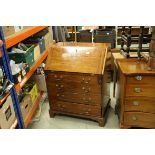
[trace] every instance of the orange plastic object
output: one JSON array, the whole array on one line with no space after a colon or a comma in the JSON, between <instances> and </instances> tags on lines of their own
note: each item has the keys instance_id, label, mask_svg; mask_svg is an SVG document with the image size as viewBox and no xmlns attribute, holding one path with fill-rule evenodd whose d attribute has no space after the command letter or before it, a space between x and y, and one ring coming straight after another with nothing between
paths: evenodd
<instances>
[{"instance_id":1,"label":"orange plastic object","mask_svg":"<svg viewBox=\"0 0 155 155\"><path fill-rule=\"evenodd\" d=\"M41 91L34 104L26 119L25 123L25 127L26 129L31 119L39 104L41 100L43 93L43 91Z\"/></svg>"},{"instance_id":2,"label":"orange plastic object","mask_svg":"<svg viewBox=\"0 0 155 155\"><path fill-rule=\"evenodd\" d=\"M33 64L29 71L25 76L20 83L16 84L16 88L17 94L19 92L24 85L32 75L39 66L47 56L48 54L48 50L46 50L40 57L37 61L37 62Z\"/></svg>"},{"instance_id":3,"label":"orange plastic object","mask_svg":"<svg viewBox=\"0 0 155 155\"><path fill-rule=\"evenodd\" d=\"M6 39L6 48L9 48L13 46L27 38L46 28L47 27L49 26L37 26L35 27L34 27L23 30L20 32L14 35L13 35L10 37Z\"/></svg>"}]
</instances>

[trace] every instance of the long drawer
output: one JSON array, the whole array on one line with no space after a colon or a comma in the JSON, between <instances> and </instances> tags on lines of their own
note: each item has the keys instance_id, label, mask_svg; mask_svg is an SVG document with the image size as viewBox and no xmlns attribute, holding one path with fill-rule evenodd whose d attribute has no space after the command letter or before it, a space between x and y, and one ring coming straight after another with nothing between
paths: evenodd
<instances>
[{"instance_id":1,"label":"long drawer","mask_svg":"<svg viewBox=\"0 0 155 155\"><path fill-rule=\"evenodd\" d=\"M73 103L67 102L57 101L57 103L53 103L51 106L52 109L58 111L66 112L75 114L84 115L99 116L101 116L101 108L98 106L93 106L82 104Z\"/></svg>"},{"instance_id":2,"label":"long drawer","mask_svg":"<svg viewBox=\"0 0 155 155\"><path fill-rule=\"evenodd\" d=\"M64 83L58 83L48 82L47 80L47 86L50 90L51 88L51 91L62 92L74 92L79 93L77 92L86 93L101 93L101 86L97 85L96 86L84 85L80 84L77 82L72 81Z\"/></svg>"},{"instance_id":3,"label":"long drawer","mask_svg":"<svg viewBox=\"0 0 155 155\"><path fill-rule=\"evenodd\" d=\"M150 128L155 128L155 114L148 113L138 112L125 112L124 115L124 124L127 125L135 127L139 127Z\"/></svg>"},{"instance_id":4,"label":"long drawer","mask_svg":"<svg viewBox=\"0 0 155 155\"><path fill-rule=\"evenodd\" d=\"M67 93L65 92L61 93L61 92L56 94L52 93L51 92L51 96L50 94L49 97L52 101L53 99L55 100L64 101L73 102L86 104L95 105L101 105L101 94L93 94L93 95L78 93Z\"/></svg>"},{"instance_id":5,"label":"long drawer","mask_svg":"<svg viewBox=\"0 0 155 155\"><path fill-rule=\"evenodd\" d=\"M63 82L70 81L68 82L72 81L83 84L101 84L101 80L102 76L101 75L87 74L72 73L56 72L49 72L51 73L46 73L46 77L49 81L54 82Z\"/></svg>"},{"instance_id":6,"label":"long drawer","mask_svg":"<svg viewBox=\"0 0 155 155\"><path fill-rule=\"evenodd\" d=\"M136 85L127 85L126 88L126 95L124 96L128 97L132 97L130 96L135 97L133 96L138 97L136 96L142 97L140 96L147 97L155 97L155 86L153 85L140 85L136 84L138 85L134 84Z\"/></svg>"},{"instance_id":7,"label":"long drawer","mask_svg":"<svg viewBox=\"0 0 155 155\"><path fill-rule=\"evenodd\" d=\"M142 112L155 113L155 98L144 98L140 97L142 98L136 97L138 98L126 99L125 100L125 106L124 104L125 108L125 111L135 111Z\"/></svg>"},{"instance_id":8,"label":"long drawer","mask_svg":"<svg viewBox=\"0 0 155 155\"><path fill-rule=\"evenodd\" d=\"M155 76L147 76L138 74L134 76L127 76L127 84L135 84L150 85L154 85L155 83Z\"/></svg>"}]
</instances>

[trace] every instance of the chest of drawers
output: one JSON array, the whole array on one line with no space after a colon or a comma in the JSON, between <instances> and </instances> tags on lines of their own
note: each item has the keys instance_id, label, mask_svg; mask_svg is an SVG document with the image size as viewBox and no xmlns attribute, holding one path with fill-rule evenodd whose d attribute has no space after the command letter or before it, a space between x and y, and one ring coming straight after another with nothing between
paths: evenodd
<instances>
[{"instance_id":1,"label":"chest of drawers","mask_svg":"<svg viewBox=\"0 0 155 155\"><path fill-rule=\"evenodd\" d=\"M107 83L107 77L105 67L107 51L105 44L91 44L86 43L86 44L79 43L78 45L65 46L61 45L52 47L47 59L45 68L47 88L50 107L49 113L52 118L57 114L64 114L72 116L76 116L78 117L91 119L99 122L99 125L102 126L105 124L105 117L108 110L110 98L109 91L108 86L109 88L109 83Z\"/></svg>"},{"instance_id":2,"label":"chest of drawers","mask_svg":"<svg viewBox=\"0 0 155 155\"><path fill-rule=\"evenodd\" d=\"M146 128L155 128L155 71L148 71L147 68L147 64L142 59L139 63L136 59L123 59L117 61L118 65L118 71L117 92L117 96L116 94L117 102L118 112L120 120L120 127L123 128L139 127Z\"/></svg>"}]
</instances>

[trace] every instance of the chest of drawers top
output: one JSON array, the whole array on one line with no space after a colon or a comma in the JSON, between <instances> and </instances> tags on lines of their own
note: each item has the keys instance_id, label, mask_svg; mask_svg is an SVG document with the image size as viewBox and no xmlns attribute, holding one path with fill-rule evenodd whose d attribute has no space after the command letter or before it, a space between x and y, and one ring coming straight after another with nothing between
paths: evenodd
<instances>
[{"instance_id":1,"label":"chest of drawers top","mask_svg":"<svg viewBox=\"0 0 155 155\"><path fill-rule=\"evenodd\" d=\"M88 43L85 45L79 46L80 44L76 46L77 45L67 46L69 45L59 46L53 46L49 52L46 63L45 70L46 71L58 71L69 72L84 73L99 74L103 74L104 72L104 68L106 59L105 59L107 52L107 47L105 43L97 44L93 43L93 44Z\"/></svg>"},{"instance_id":2,"label":"chest of drawers top","mask_svg":"<svg viewBox=\"0 0 155 155\"><path fill-rule=\"evenodd\" d=\"M117 60L118 64L119 67L122 73L126 75L135 75L139 74L146 75L155 75L155 70L151 70L151 71L148 70L148 66L146 62L143 59L139 61L138 60L137 58L133 58L131 59L121 59Z\"/></svg>"}]
</instances>

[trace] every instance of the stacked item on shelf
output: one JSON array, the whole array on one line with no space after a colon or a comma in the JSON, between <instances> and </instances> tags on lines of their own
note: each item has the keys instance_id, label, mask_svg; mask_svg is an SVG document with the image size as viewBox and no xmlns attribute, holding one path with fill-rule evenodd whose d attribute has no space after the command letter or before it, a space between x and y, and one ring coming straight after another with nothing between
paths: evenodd
<instances>
[{"instance_id":1,"label":"stacked item on shelf","mask_svg":"<svg viewBox=\"0 0 155 155\"><path fill-rule=\"evenodd\" d=\"M11 68L14 81L15 85L16 84L22 81L22 80L25 76L27 72L28 74L28 72L30 68L28 64L26 63L15 64L15 61L11 60L10 63Z\"/></svg>"},{"instance_id":2,"label":"stacked item on shelf","mask_svg":"<svg viewBox=\"0 0 155 155\"><path fill-rule=\"evenodd\" d=\"M3 33L5 37L9 37L9 36L21 31L22 29L23 31L23 26L3 26L2 29L3 29Z\"/></svg>"},{"instance_id":3,"label":"stacked item on shelf","mask_svg":"<svg viewBox=\"0 0 155 155\"><path fill-rule=\"evenodd\" d=\"M18 95L19 100L22 114L24 121L25 122L27 117L33 106L39 94L38 84L36 82L29 80L21 90L19 94Z\"/></svg>"},{"instance_id":4,"label":"stacked item on shelf","mask_svg":"<svg viewBox=\"0 0 155 155\"><path fill-rule=\"evenodd\" d=\"M14 122L15 122L16 118L13 106L13 101L12 103L11 95L9 95L5 101L4 100L3 104L0 105L0 129L7 129L11 127Z\"/></svg>"},{"instance_id":5,"label":"stacked item on shelf","mask_svg":"<svg viewBox=\"0 0 155 155\"><path fill-rule=\"evenodd\" d=\"M47 28L41 31L29 38L23 41L25 44L33 45L35 46L34 51L34 59L37 60L42 53L49 48L52 41L52 33L50 29L51 28Z\"/></svg>"},{"instance_id":6,"label":"stacked item on shelf","mask_svg":"<svg viewBox=\"0 0 155 155\"><path fill-rule=\"evenodd\" d=\"M94 42L97 43L111 43L111 48L115 48L116 33L115 30L111 30L110 28L105 28L107 29L98 29L94 30Z\"/></svg>"},{"instance_id":7,"label":"stacked item on shelf","mask_svg":"<svg viewBox=\"0 0 155 155\"><path fill-rule=\"evenodd\" d=\"M129 57L131 57L129 53L132 52L137 52L136 56L133 57L137 57L140 58L141 56L140 52L149 52L149 47L144 47L144 44L146 44L150 43L152 34L144 34L144 26L140 26L140 33L137 35L133 35L132 32L132 26L129 26L128 29L127 33L124 25L122 28L121 44L121 51L124 56L128 58ZM138 44L138 48L131 48L131 45L134 43ZM126 44L126 48L125 46Z\"/></svg>"},{"instance_id":8,"label":"stacked item on shelf","mask_svg":"<svg viewBox=\"0 0 155 155\"><path fill-rule=\"evenodd\" d=\"M23 63L21 62L26 63L29 65L30 68L33 64L34 62L34 47L35 46L31 45L26 44L28 45L21 43L17 44L19 45L13 47L11 50L11 52L8 52L9 58L10 60L14 60L16 64L17 63Z\"/></svg>"},{"instance_id":9,"label":"stacked item on shelf","mask_svg":"<svg viewBox=\"0 0 155 155\"><path fill-rule=\"evenodd\" d=\"M0 65L0 100L4 98L9 92L14 85L11 81L6 78L2 65ZM0 103L1 105L1 100Z\"/></svg>"},{"instance_id":10,"label":"stacked item on shelf","mask_svg":"<svg viewBox=\"0 0 155 155\"><path fill-rule=\"evenodd\" d=\"M2 82L1 80L0 87L0 99L3 99L4 98L6 94L8 94L11 89L14 85L12 82L5 78L4 78Z\"/></svg>"},{"instance_id":11,"label":"stacked item on shelf","mask_svg":"<svg viewBox=\"0 0 155 155\"><path fill-rule=\"evenodd\" d=\"M47 88L46 84L45 75L44 69L45 65L43 62L37 69L36 71L32 77L33 80L36 81L37 85L38 84L39 91L42 91L47 92Z\"/></svg>"},{"instance_id":12,"label":"stacked item on shelf","mask_svg":"<svg viewBox=\"0 0 155 155\"><path fill-rule=\"evenodd\" d=\"M16 84L14 88L4 96L4 94L1 100L0 98L0 103L1 107L5 105L6 98L7 100L10 93L12 98L12 103L11 103L14 108L14 110L16 117L11 126L7 126L6 128L16 128L17 124L19 128L26 128L28 125L39 104L42 99L43 95L43 92L39 92L38 86L37 86L36 82L32 81L27 82L32 76L37 68L44 60L47 57L48 53L48 49L52 41L52 33L49 28L49 32L51 35L51 42L45 40L49 39L50 35L46 33L39 37L38 38L41 38L43 42L46 42L46 46L45 43L43 43L43 44L44 48L45 49L40 50L40 48L39 44L29 42L27 45L24 41L29 39L30 38L36 37L37 39L38 32L44 33L40 32L48 27L46 26L36 26L34 27L23 27L24 30L19 32L14 35L9 36L4 38L3 32L1 26L0 29L0 35L5 45L1 54L1 58L4 56L7 61L5 62L8 63L3 65L5 73L6 79L8 78L11 81L9 87L12 83L12 85ZM12 58L15 53L14 59L9 58L12 56ZM7 84L7 89L4 90L10 90ZM0 127L4 128L3 127L0 123ZM11 71L10 69L12 69L12 73ZM14 75L11 74L13 73Z\"/></svg>"}]
</instances>

